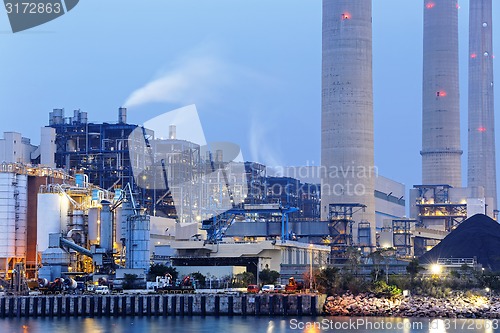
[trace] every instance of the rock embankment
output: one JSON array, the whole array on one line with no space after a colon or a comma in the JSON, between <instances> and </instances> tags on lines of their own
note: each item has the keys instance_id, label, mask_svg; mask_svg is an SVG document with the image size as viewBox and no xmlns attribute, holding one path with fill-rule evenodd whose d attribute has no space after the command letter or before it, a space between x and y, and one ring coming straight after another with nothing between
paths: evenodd
<instances>
[{"instance_id":1,"label":"rock embankment","mask_svg":"<svg viewBox=\"0 0 500 333\"><path fill-rule=\"evenodd\" d=\"M437 298L422 296L402 297L393 299L379 298L372 294L365 294L353 295L348 293L341 296L329 296L326 301L324 307L325 314L335 316L383 316L406 317L424 317L463 318L500 318L500 298L495 296L491 297L479 296L467 296L461 293L458 293L446 298Z\"/></svg>"}]
</instances>

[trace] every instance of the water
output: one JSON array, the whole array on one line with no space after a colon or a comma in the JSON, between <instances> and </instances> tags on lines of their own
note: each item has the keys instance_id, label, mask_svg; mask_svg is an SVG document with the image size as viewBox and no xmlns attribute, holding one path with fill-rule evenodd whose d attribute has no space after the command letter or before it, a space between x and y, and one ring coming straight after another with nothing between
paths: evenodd
<instances>
[{"instance_id":1,"label":"water","mask_svg":"<svg viewBox=\"0 0 500 333\"><path fill-rule=\"evenodd\" d=\"M164 318L130 317L122 317L118 318L60 318L0 319L0 333L13 333L21 332L32 333L103 333L107 332L118 333L175 332L194 333L292 333L349 332L363 333L374 332L401 332L405 333L422 332L434 333L477 332L491 333L500 332L499 320L465 319L438 319L434 320L422 318L380 318L312 317L288 317L284 318L258 317L168 317Z\"/></svg>"}]
</instances>

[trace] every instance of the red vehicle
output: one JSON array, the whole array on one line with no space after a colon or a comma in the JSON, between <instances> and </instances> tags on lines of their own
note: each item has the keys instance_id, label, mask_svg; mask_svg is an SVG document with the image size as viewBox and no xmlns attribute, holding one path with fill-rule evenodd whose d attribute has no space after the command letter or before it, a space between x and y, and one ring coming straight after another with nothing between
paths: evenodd
<instances>
[{"instance_id":1,"label":"red vehicle","mask_svg":"<svg viewBox=\"0 0 500 333\"><path fill-rule=\"evenodd\" d=\"M288 284L285 287L285 292L288 293L300 293L303 289L303 284L304 283L295 281L294 277L290 277L289 280Z\"/></svg>"},{"instance_id":2,"label":"red vehicle","mask_svg":"<svg viewBox=\"0 0 500 333\"><path fill-rule=\"evenodd\" d=\"M247 293L258 293L260 289L259 288L257 285L248 285L247 289Z\"/></svg>"}]
</instances>

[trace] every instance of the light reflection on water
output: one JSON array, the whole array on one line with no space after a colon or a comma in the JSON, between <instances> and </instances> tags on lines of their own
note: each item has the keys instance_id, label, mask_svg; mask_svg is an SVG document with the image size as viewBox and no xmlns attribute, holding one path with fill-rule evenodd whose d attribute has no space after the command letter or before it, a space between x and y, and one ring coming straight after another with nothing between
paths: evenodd
<instances>
[{"instance_id":1,"label":"light reflection on water","mask_svg":"<svg viewBox=\"0 0 500 333\"><path fill-rule=\"evenodd\" d=\"M140 333L147 332L162 333L167 332L198 333L261 333L310 333L333 332L347 332L366 333L370 332L435 333L456 333L460 332L483 333L500 333L498 320L455 319L395 318L376 318L318 317L314 318L308 317L210 317L170 317L162 318L150 317L120 317L118 318L60 318L0 319L0 333L15 333L19 332L28 333L84 333L88 332L97 333Z\"/></svg>"}]
</instances>

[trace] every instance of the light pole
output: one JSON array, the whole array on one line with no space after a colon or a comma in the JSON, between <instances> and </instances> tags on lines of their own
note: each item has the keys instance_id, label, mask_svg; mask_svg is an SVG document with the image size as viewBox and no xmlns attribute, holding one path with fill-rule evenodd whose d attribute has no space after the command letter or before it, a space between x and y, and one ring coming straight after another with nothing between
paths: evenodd
<instances>
[{"instance_id":1,"label":"light pole","mask_svg":"<svg viewBox=\"0 0 500 333\"><path fill-rule=\"evenodd\" d=\"M313 258L313 244L311 244L309 245L310 249L310 289L311 292L313 288L313 264L312 266Z\"/></svg>"}]
</instances>

